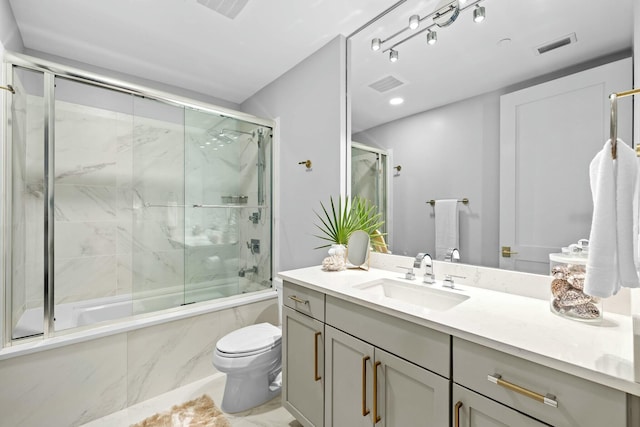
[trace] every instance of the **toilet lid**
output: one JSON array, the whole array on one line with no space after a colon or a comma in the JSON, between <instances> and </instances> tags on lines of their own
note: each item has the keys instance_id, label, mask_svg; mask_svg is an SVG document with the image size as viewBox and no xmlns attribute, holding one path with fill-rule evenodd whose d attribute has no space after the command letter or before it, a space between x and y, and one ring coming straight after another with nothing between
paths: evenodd
<instances>
[{"instance_id":1,"label":"toilet lid","mask_svg":"<svg viewBox=\"0 0 640 427\"><path fill-rule=\"evenodd\" d=\"M216 348L219 352L231 355L235 355L256 354L270 349L280 344L282 333L280 329L268 323L262 323L245 327L232 332L220 339L217 343Z\"/></svg>"}]
</instances>

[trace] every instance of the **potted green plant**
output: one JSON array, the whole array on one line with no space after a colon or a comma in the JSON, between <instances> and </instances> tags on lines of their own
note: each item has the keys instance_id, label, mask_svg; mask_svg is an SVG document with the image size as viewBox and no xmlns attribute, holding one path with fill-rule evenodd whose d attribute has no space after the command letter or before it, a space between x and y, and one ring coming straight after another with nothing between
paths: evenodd
<instances>
[{"instance_id":1,"label":"potted green plant","mask_svg":"<svg viewBox=\"0 0 640 427\"><path fill-rule=\"evenodd\" d=\"M377 212L377 207L371 204L368 200L356 196L351 199L347 198L346 199L338 198L337 203L330 196L330 206L328 209L321 201L322 215L314 211L321 223L315 225L323 234L315 236L327 242L326 244L319 246L316 249L328 247L335 245L346 245L352 232L359 230L364 230L372 237L383 224L380 220L381 214Z\"/></svg>"}]
</instances>

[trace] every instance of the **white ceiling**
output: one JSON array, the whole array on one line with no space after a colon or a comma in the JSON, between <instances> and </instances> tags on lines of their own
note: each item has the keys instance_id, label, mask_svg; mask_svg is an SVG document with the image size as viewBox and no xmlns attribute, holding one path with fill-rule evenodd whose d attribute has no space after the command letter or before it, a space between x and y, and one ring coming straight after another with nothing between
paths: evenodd
<instances>
[{"instance_id":1,"label":"white ceiling","mask_svg":"<svg viewBox=\"0 0 640 427\"><path fill-rule=\"evenodd\" d=\"M239 104L318 49L339 34L348 35L397 1L391 0L250 0L235 19L230 19L192 0L10 0L25 47L55 55L184 88ZM351 39L351 96L353 131L363 130L414 113L504 87L630 48L632 41L632 0L484 0L488 18L481 24L472 23L471 11L463 12L451 26L438 30L438 44L427 47L423 34L397 48L401 60L391 65L387 55L369 50L372 37L384 38L407 25L410 14L428 15L440 0L407 0L400 7ZM534 47L575 32L578 42L543 55L534 55ZM406 83L381 95L367 86L390 74ZM395 96L405 97L405 104L391 108L387 100ZM500 47L497 41L510 37L511 44Z\"/></svg>"},{"instance_id":2,"label":"white ceiling","mask_svg":"<svg viewBox=\"0 0 640 427\"><path fill-rule=\"evenodd\" d=\"M399 8L362 32L351 40L351 85L352 125L354 133L415 113L502 88L618 52L632 49L632 0L485 0L481 3L486 9L486 20L479 24L473 22L471 9L461 13L455 22L446 28L438 29L438 44L427 46L425 33L397 47L399 59L395 64L388 61L388 53L374 52L369 48L373 37L384 39L407 25L409 16L416 13L424 17L434 10L440 0L409 0ZM576 33L577 42L542 55L536 55L534 47L556 40L571 33ZM406 84L381 94L367 86L390 74ZM388 104L389 99L397 96L405 98L404 104L395 107ZM506 38L512 39L509 44L500 46L497 42Z\"/></svg>"},{"instance_id":3,"label":"white ceiling","mask_svg":"<svg viewBox=\"0 0 640 427\"><path fill-rule=\"evenodd\" d=\"M348 35L396 0L249 0L245 8L233 20L192 0L10 0L25 47L47 53L188 89L236 103L242 102L314 52L339 34Z\"/></svg>"}]
</instances>

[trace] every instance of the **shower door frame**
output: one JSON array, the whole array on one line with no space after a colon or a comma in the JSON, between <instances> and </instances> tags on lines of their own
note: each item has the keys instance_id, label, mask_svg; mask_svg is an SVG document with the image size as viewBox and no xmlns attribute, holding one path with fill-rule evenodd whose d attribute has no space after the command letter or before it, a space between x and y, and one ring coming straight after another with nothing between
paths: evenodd
<instances>
[{"instance_id":1,"label":"shower door frame","mask_svg":"<svg viewBox=\"0 0 640 427\"><path fill-rule=\"evenodd\" d=\"M55 122L55 78L60 77L116 91L159 101L182 108L193 109L250 123L272 129L272 144L271 181L273 185L273 174L276 164L275 153L277 121L258 117L245 113L179 96L173 94L34 57L5 50L3 62L7 84L13 85L13 68L18 67L43 73L44 79L44 145L45 149L44 176L44 192L45 206L43 218L45 230L44 271L44 313L43 334L24 338L13 339L12 316L12 254L8 242L12 242L12 208L3 202L0 213L3 233L0 237L2 248L0 266L3 270L2 279L2 290L4 297L3 312L2 347L8 347L18 342L22 344L35 340L55 336L54 319L54 293L55 289L54 248L55 226L54 216L55 160L54 156L55 140L54 130ZM13 130L11 109L12 94L5 94L5 129L3 137L3 146L0 153L3 170L2 175L2 187L5 201L12 200L12 180L11 151ZM275 211L274 196L275 188L272 184L270 201L271 217L271 277L275 270L274 241Z\"/></svg>"}]
</instances>

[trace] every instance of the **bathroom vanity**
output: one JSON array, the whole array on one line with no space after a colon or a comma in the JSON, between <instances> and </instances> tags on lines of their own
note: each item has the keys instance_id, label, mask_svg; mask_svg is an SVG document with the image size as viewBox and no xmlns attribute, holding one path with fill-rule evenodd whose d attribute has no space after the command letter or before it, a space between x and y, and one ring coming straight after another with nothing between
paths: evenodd
<instances>
[{"instance_id":1,"label":"bathroom vanity","mask_svg":"<svg viewBox=\"0 0 640 427\"><path fill-rule=\"evenodd\" d=\"M319 266L279 273L284 282L283 334L283 404L304 426L466 426L533 426L628 427L640 425L640 384L633 382L632 324L629 316L606 314L603 323L598 325L577 322L561 318L549 312L548 301L458 284L453 289L443 288L440 281L428 286L419 280L406 280L402 274L384 270L324 272Z\"/></svg>"}]
</instances>

